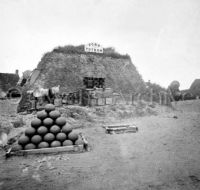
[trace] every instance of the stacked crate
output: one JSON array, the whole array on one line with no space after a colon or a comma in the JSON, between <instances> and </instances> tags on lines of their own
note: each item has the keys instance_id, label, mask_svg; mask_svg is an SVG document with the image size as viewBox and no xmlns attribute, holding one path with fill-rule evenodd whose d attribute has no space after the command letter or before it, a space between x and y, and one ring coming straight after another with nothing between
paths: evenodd
<instances>
[{"instance_id":1,"label":"stacked crate","mask_svg":"<svg viewBox=\"0 0 200 190\"><path fill-rule=\"evenodd\" d=\"M83 105L96 106L108 105L112 104L112 98L113 90L110 88L94 88L92 89L83 89L82 92L82 96L83 102L82 100Z\"/></svg>"}]
</instances>

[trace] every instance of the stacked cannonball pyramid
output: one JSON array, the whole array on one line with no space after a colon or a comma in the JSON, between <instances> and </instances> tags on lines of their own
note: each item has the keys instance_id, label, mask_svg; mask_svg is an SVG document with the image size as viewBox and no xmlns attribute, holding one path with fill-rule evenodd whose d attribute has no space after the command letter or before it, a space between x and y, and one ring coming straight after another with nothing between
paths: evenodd
<instances>
[{"instance_id":1,"label":"stacked cannonball pyramid","mask_svg":"<svg viewBox=\"0 0 200 190\"><path fill-rule=\"evenodd\" d=\"M65 118L61 116L60 112L56 110L55 111L55 106L52 104L48 104L45 106L45 110L37 112L37 118L31 121L31 127L30 127L25 130L25 134L19 138L18 142L20 149L30 150L31 149L41 148L58 147L63 146L78 145L83 144L83 141L81 140L76 132L72 131L72 127L67 124Z\"/></svg>"}]
</instances>

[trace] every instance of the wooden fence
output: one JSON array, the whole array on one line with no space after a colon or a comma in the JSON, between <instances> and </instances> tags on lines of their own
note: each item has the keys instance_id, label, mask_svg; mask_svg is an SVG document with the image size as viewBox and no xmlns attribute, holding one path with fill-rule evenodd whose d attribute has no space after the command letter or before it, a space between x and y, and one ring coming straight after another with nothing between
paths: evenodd
<instances>
[{"instance_id":1,"label":"wooden fence","mask_svg":"<svg viewBox=\"0 0 200 190\"><path fill-rule=\"evenodd\" d=\"M151 89L149 93L138 93L126 94L118 93L118 95L117 96L113 96L113 104L129 104L133 105L143 101L148 102L149 102L149 104L157 103L161 105L171 105L170 96L168 93L164 92L157 93L153 93L153 89L152 91Z\"/></svg>"}]
</instances>

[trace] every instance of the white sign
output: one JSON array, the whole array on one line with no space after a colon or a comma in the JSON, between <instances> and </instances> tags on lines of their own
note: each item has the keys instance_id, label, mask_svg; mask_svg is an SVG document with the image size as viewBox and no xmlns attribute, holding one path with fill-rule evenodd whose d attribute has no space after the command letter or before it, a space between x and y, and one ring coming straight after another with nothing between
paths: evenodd
<instances>
[{"instance_id":1,"label":"white sign","mask_svg":"<svg viewBox=\"0 0 200 190\"><path fill-rule=\"evenodd\" d=\"M88 43L90 44L86 44L84 49L86 53L87 52L92 52L99 53L103 53L103 48L100 44L94 43Z\"/></svg>"}]
</instances>

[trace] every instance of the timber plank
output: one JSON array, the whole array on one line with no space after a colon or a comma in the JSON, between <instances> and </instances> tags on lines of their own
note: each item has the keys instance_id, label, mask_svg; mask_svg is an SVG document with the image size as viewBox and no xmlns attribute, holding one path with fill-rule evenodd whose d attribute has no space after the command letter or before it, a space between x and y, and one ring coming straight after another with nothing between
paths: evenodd
<instances>
[{"instance_id":1,"label":"timber plank","mask_svg":"<svg viewBox=\"0 0 200 190\"><path fill-rule=\"evenodd\" d=\"M138 132L138 127L137 127L133 125L107 125L109 126L104 126L104 129L105 127L107 133L111 134L116 133L116 134L125 133L133 133Z\"/></svg>"},{"instance_id":2,"label":"timber plank","mask_svg":"<svg viewBox=\"0 0 200 190\"><path fill-rule=\"evenodd\" d=\"M56 147L46 148L36 149L26 150L22 150L14 152L11 152L12 155L22 156L24 155L41 154L55 153L66 152L83 152L84 150L84 145L74 145L70 146L66 146Z\"/></svg>"}]
</instances>

